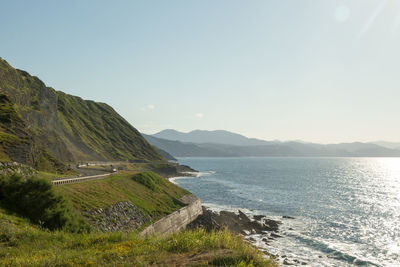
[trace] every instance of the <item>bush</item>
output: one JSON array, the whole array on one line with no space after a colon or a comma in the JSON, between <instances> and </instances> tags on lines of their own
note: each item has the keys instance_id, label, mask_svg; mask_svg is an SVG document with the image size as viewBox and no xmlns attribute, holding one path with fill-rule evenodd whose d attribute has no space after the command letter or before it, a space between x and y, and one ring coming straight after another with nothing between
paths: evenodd
<instances>
[{"instance_id":1,"label":"bush","mask_svg":"<svg viewBox=\"0 0 400 267\"><path fill-rule=\"evenodd\" d=\"M165 185L166 183L165 179L154 173L150 172L143 172L136 174L131 178L135 181L141 184L142 184L153 191L160 192L161 190L159 186L157 185Z\"/></svg>"},{"instance_id":2,"label":"bush","mask_svg":"<svg viewBox=\"0 0 400 267\"><path fill-rule=\"evenodd\" d=\"M69 204L62 196L57 194L54 189L52 184L48 180L36 178L25 179L19 175L13 175L10 177L0 177L0 204L6 209L28 218L33 222L51 230L59 229L63 229L74 232L88 231L90 226L75 212Z\"/></svg>"}]
</instances>

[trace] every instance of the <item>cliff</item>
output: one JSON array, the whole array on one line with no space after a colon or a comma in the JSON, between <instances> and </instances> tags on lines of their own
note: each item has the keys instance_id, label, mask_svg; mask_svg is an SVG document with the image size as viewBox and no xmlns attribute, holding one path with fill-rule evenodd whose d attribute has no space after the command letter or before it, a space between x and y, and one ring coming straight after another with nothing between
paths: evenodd
<instances>
[{"instance_id":1,"label":"cliff","mask_svg":"<svg viewBox=\"0 0 400 267\"><path fill-rule=\"evenodd\" d=\"M143 137L139 132L107 104L84 100L76 96L69 95L46 86L40 79L24 71L13 68L4 60L0 59L0 99L1 103L0 148L1 161L12 160L43 169L52 169L61 162L68 163L79 161L99 160L103 161L114 160L165 160ZM33 159L40 153L40 159ZM44 161L51 162L44 165Z\"/></svg>"}]
</instances>

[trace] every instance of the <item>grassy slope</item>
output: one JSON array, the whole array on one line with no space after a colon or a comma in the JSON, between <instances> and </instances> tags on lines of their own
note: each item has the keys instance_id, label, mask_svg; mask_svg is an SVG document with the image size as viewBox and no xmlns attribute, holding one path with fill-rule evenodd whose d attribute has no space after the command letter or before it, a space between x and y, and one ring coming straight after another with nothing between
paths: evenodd
<instances>
[{"instance_id":1,"label":"grassy slope","mask_svg":"<svg viewBox=\"0 0 400 267\"><path fill-rule=\"evenodd\" d=\"M134 233L127 234L119 233L94 233L76 234L59 231L52 232L43 230L24 219L11 215L0 209L0 266L147 266L151 265L172 266L176 265L183 266L233 266L277 266L272 261L263 259L261 253L255 250L241 238L225 231L208 234L201 230L195 231L187 231L165 237L152 237L142 238Z\"/></svg>"},{"instance_id":2,"label":"grassy slope","mask_svg":"<svg viewBox=\"0 0 400 267\"><path fill-rule=\"evenodd\" d=\"M65 94L61 92L57 92L58 104L58 116L62 126L62 136L67 139L78 152L72 150L73 154L82 153L83 146L89 150L96 158L109 160L122 159L140 159L161 160L162 158L153 147L149 145L136 129L133 127L124 119L111 107L106 104L92 101L83 100L78 97Z\"/></svg>"},{"instance_id":3,"label":"grassy slope","mask_svg":"<svg viewBox=\"0 0 400 267\"><path fill-rule=\"evenodd\" d=\"M76 175L76 173L74 172L69 173L65 174L56 174L48 172L40 171L39 170L36 176L39 178L42 178L48 180L53 180L57 179L66 178Z\"/></svg>"},{"instance_id":4,"label":"grassy slope","mask_svg":"<svg viewBox=\"0 0 400 267\"><path fill-rule=\"evenodd\" d=\"M14 107L7 96L0 94L0 161L9 161L10 159L9 153L8 151L9 147L16 147L20 146L24 141L26 144L25 149L22 149L23 152L29 153L28 149L30 145L31 140L26 140L27 134L27 130L21 119L15 111Z\"/></svg>"},{"instance_id":5,"label":"grassy slope","mask_svg":"<svg viewBox=\"0 0 400 267\"><path fill-rule=\"evenodd\" d=\"M90 181L82 183L70 184L56 187L57 190L71 201L76 209L85 211L109 206L121 201L130 201L136 205L144 212L149 215L155 220L180 208L182 205L179 200L182 196L188 194L188 191L173 184L161 177L155 174L147 172L134 174L128 172L119 174L103 179ZM144 181L152 180L156 187L146 186Z\"/></svg>"},{"instance_id":6,"label":"grassy slope","mask_svg":"<svg viewBox=\"0 0 400 267\"><path fill-rule=\"evenodd\" d=\"M82 160L125 160L130 159L163 160L162 156L142 137L138 131L125 120L112 108L106 104L83 100L81 98L60 92L48 87L38 78L30 75L26 72L15 69L6 62L0 58L0 94L7 95L13 105L14 110L29 130L29 136L33 138L36 144L43 147L47 152L46 156L55 158L64 162L74 162ZM0 156L6 160L15 160L3 150ZM45 165L40 169L48 170L49 165Z\"/></svg>"},{"instance_id":7,"label":"grassy slope","mask_svg":"<svg viewBox=\"0 0 400 267\"><path fill-rule=\"evenodd\" d=\"M64 167L62 163L49 154L48 151L36 143L34 139L31 130L27 128L25 124L17 112L14 104L12 104L8 96L0 94L0 161L10 161L12 160L32 166L38 169L47 170L63 171Z\"/></svg>"}]
</instances>

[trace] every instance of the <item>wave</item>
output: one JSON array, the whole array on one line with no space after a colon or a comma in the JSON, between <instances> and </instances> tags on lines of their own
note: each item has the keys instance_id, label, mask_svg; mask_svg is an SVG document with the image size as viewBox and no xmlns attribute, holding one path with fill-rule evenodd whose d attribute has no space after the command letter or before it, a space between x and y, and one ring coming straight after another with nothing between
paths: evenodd
<instances>
[{"instance_id":1,"label":"wave","mask_svg":"<svg viewBox=\"0 0 400 267\"><path fill-rule=\"evenodd\" d=\"M277 260L282 262L286 259L298 259L304 262L308 261L313 258L317 257L315 264L311 262L308 262L309 266L373 266L380 267L382 265L339 250L331 245L304 235L297 231L293 231L294 228L299 230L300 226L304 224L301 218L296 217L295 219L285 219L280 216L275 215L265 211L248 209L232 205L226 205L204 202L203 206L215 212L219 212L223 210L236 213L240 210L254 220L254 215L265 215L269 218L281 221L284 223L280 226L280 231L281 239L274 241L272 239L268 245L263 241L264 235L262 234L250 235L246 237L253 244L263 251L267 251L273 254L281 255L285 254L284 258L278 258ZM298 251L298 245L294 245L293 240L294 239L295 243L301 244L302 251ZM280 240L284 242L279 245L275 242ZM325 262L321 265L321 256ZM286 246L294 246L290 249ZM281 248L285 246L285 250Z\"/></svg>"},{"instance_id":2,"label":"wave","mask_svg":"<svg viewBox=\"0 0 400 267\"><path fill-rule=\"evenodd\" d=\"M212 175L216 173L215 171L202 171L198 172L194 172L193 174L197 177L207 176Z\"/></svg>"},{"instance_id":3,"label":"wave","mask_svg":"<svg viewBox=\"0 0 400 267\"><path fill-rule=\"evenodd\" d=\"M375 266L379 267L380 265L370 261L361 259L356 256L350 254L339 250L321 241L304 236L300 234L292 233L286 233L286 237L291 237L295 239L306 246L311 248L315 251L319 251L327 255L327 257L351 264L357 266Z\"/></svg>"},{"instance_id":4,"label":"wave","mask_svg":"<svg viewBox=\"0 0 400 267\"><path fill-rule=\"evenodd\" d=\"M205 176L211 175L217 173L214 171L203 171L199 172L182 172L183 174L187 174L191 176L181 176L169 178L169 181L175 184L177 180L184 179L199 178Z\"/></svg>"}]
</instances>

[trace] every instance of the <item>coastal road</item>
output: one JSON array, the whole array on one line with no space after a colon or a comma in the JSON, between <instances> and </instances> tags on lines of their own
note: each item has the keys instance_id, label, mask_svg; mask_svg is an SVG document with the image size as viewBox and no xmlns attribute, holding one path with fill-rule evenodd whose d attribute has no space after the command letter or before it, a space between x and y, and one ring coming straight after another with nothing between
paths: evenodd
<instances>
[{"instance_id":1,"label":"coastal road","mask_svg":"<svg viewBox=\"0 0 400 267\"><path fill-rule=\"evenodd\" d=\"M126 162L94 162L96 163L78 164L77 166L77 170L78 170L85 176L79 177L62 178L60 179L52 180L53 185L57 186L67 184L82 182L99 179L103 179L107 177L112 175L117 174L116 168L111 171L106 169L97 169L92 167L100 165L110 166L114 166ZM147 169L137 169L139 170L135 170L135 172L150 171ZM159 161L155 161L153 162L149 162L152 163L156 163ZM100 174L99 173L99 172L104 172Z\"/></svg>"},{"instance_id":2,"label":"coastal road","mask_svg":"<svg viewBox=\"0 0 400 267\"><path fill-rule=\"evenodd\" d=\"M91 180L102 179L109 176L116 174L118 172L111 172L113 173L109 173L94 175L81 177L71 178L66 178L54 180L52 181L53 185L57 186L60 185L75 183L88 181Z\"/></svg>"}]
</instances>

